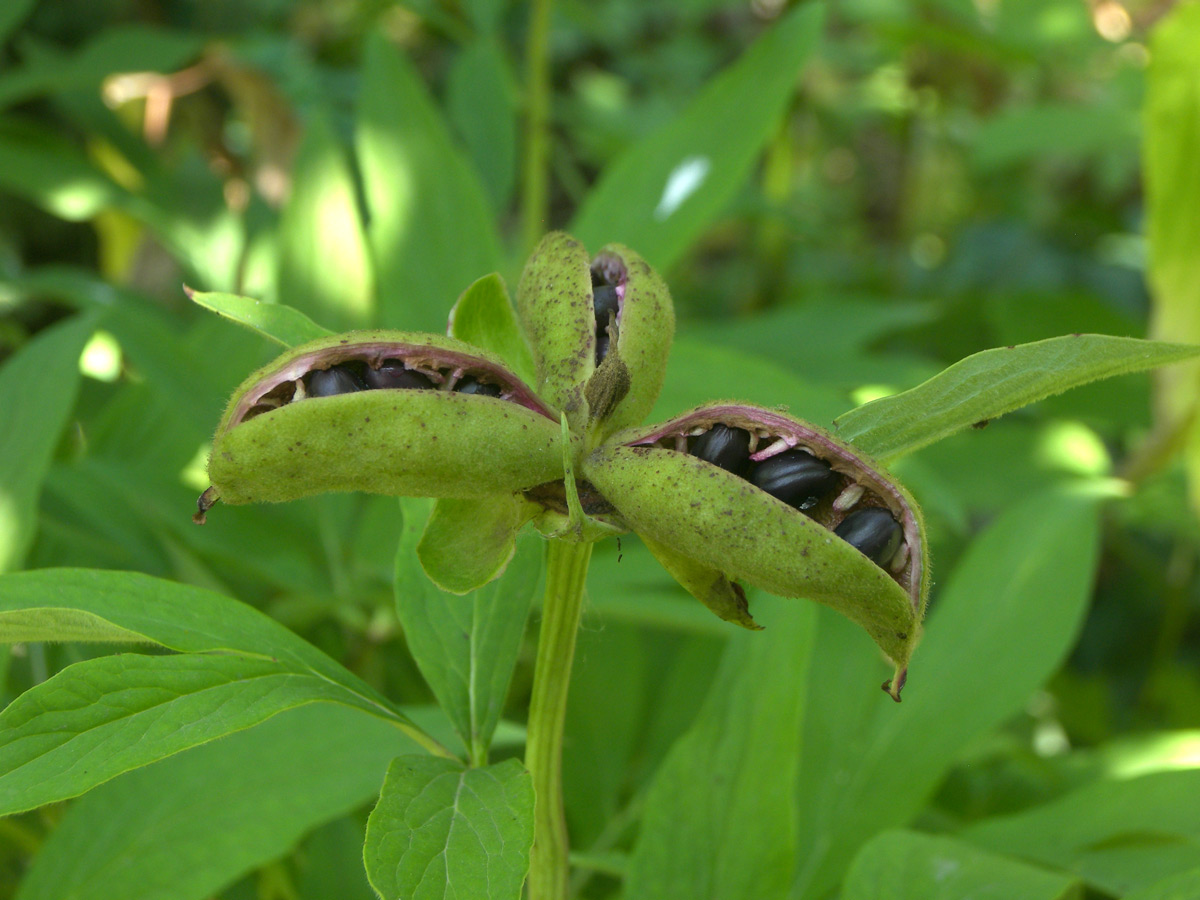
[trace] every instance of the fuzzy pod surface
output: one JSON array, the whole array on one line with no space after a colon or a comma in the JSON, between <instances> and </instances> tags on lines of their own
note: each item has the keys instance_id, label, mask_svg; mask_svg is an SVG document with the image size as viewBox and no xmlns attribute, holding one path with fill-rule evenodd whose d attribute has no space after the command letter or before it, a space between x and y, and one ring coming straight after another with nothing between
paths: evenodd
<instances>
[{"instance_id":1,"label":"fuzzy pod surface","mask_svg":"<svg viewBox=\"0 0 1200 900\"><path fill-rule=\"evenodd\" d=\"M562 476L562 434L557 415L493 355L457 340L436 335L377 330L334 335L296 347L248 377L235 392L217 431L208 470L213 486L207 502L217 499L233 504L285 501L324 492L361 491L399 496L467 498L521 490ZM324 397L305 396L306 375L335 366L376 367L397 360L434 383L430 389L368 389ZM454 391L455 384L471 379L500 387L500 397Z\"/></svg>"},{"instance_id":2,"label":"fuzzy pod surface","mask_svg":"<svg viewBox=\"0 0 1200 900\"><path fill-rule=\"evenodd\" d=\"M879 465L817 427L778 412L736 403L720 403L696 409L662 425L620 432L585 458L582 469L634 531L732 579L741 579L781 596L803 597L828 604L863 627L898 668L888 692L898 699L906 667L917 642L928 589L927 549L919 509L909 494ZM838 488L811 510L799 510L755 487L749 480L688 453L688 441L717 424L744 429L757 436L750 458L761 460L788 449L803 448L829 463L840 480ZM886 507L902 529L904 556L897 556L893 567L877 565L832 531L854 509L873 505Z\"/></svg>"}]
</instances>

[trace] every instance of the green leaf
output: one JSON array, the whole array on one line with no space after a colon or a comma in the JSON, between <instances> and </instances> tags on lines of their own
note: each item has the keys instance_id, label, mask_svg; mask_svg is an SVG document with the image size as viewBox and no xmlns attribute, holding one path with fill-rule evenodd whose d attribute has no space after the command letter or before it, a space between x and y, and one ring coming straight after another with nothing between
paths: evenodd
<instances>
[{"instance_id":1,"label":"green leaf","mask_svg":"<svg viewBox=\"0 0 1200 900\"><path fill-rule=\"evenodd\" d=\"M39 0L10 0L0 6L0 44L5 43L10 36L28 15Z\"/></svg>"},{"instance_id":2,"label":"green leaf","mask_svg":"<svg viewBox=\"0 0 1200 900\"><path fill-rule=\"evenodd\" d=\"M277 303L268 303L251 298L225 293L195 291L184 287L189 299L201 306L225 318L251 329L286 347L290 347L333 334L293 307Z\"/></svg>"},{"instance_id":3,"label":"green leaf","mask_svg":"<svg viewBox=\"0 0 1200 900\"><path fill-rule=\"evenodd\" d=\"M0 369L0 397L4 398L3 427L0 431L0 573L21 567L36 530L38 501L56 447L74 407L80 381L79 360L82 350L95 327L95 317L79 316L43 331L8 358Z\"/></svg>"},{"instance_id":4,"label":"green leaf","mask_svg":"<svg viewBox=\"0 0 1200 900\"><path fill-rule=\"evenodd\" d=\"M589 193L568 230L587 247L599 247L613 240L631 246L658 270L668 269L722 210L746 178L763 146L775 129L795 89L797 76L816 44L823 22L823 7L805 3L781 19L736 62L716 76L677 118L629 149L605 170L595 188Z\"/></svg>"},{"instance_id":5,"label":"green leaf","mask_svg":"<svg viewBox=\"0 0 1200 900\"><path fill-rule=\"evenodd\" d=\"M449 335L495 353L527 384L536 387L536 372L531 351L517 320L516 313L503 280L498 274L493 273L477 280L461 294L451 311Z\"/></svg>"},{"instance_id":6,"label":"green leaf","mask_svg":"<svg viewBox=\"0 0 1200 900\"><path fill-rule=\"evenodd\" d=\"M524 512L526 505L516 495L508 494L469 500L441 499L436 503L417 548L417 553L422 567L431 580L442 590L461 595L482 587L500 575L513 556L516 536L525 521Z\"/></svg>"},{"instance_id":7,"label":"green leaf","mask_svg":"<svg viewBox=\"0 0 1200 900\"><path fill-rule=\"evenodd\" d=\"M334 700L384 719L435 753L441 749L383 697L341 665L255 609L212 592L135 573L61 569L48 569L0 576L0 640L131 639L189 653L220 653L212 660L187 661L174 657L134 657L127 661L95 660L68 668L0 713L8 726L0 734L0 810L10 812L77 795L125 770L252 724L299 703ZM164 717L179 724L181 731L151 740L144 724ZM254 676L258 700L225 681ZM119 673L125 671L147 689L126 697ZM164 696L153 689L157 679L168 681L178 696ZM110 691L122 698L115 712L107 707L117 703ZM223 698L223 705L212 711L213 698Z\"/></svg>"},{"instance_id":8,"label":"green leaf","mask_svg":"<svg viewBox=\"0 0 1200 900\"><path fill-rule=\"evenodd\" d=\"M794 859L795 822L792 795L799 754L805 692L815 625L814 605L763 596L755 602L755 616L768 627L763 633L739 632L731 638L707 700L691 729L678 741L657 772L647 794L638 841L630 858L624 896L629 900L693 900L700 897L728 900L772 900L786 896Z\"/></svg>"},{"instance_id":9,"label":"green leaf","mask_svg":"<svg viewBox=\"0 0 1200 900\"><path fill-rule=\"evenodd\" d=\"M129 774L100 787L72 805L46 841L17 892L19 900L204 900L246 873L286 853L307 830L357 808L377 791L389 761L404 744L390 725L354 711L323 704L298 709L256 727Z\"/></svg>"},{"instance_id":10,"label":"green leaf","mask_svg":"<svg viewBox=\"0 0 1200 900\"><path fill-rule=\"evenodd\" d=\"M1200 895L1200 866L1155 882L1126 895L1122 900L1192 900Z\"/></svg>"},{"instance_id":11,"label":"green leaf","mask_svg":"<svg viewBox=\"0 0 1200 900\"><path fill-rule=\"evenodd\" d=\"M887 459L916 450L981 420L991 420L1040 399L1098 379L1136 372L1200 356L1200 347L1102 335L1071 335L977 353L957 362L916 388L860 406L835 420L839 435L871 455Z\"/></svg>"},{"instance_id":12,"label":"green leaf","mask_svg":"<svg viewBox=\"0 0 1200 900\"><path fill-rule=\"evenodd\" d=\"M1042 493L1001 513L970 545L942 591L933 599L924 637L914 656L902 705L895 706L870 685L884 673L868 642L837 615L822 609L810 681L803 761L796 795L800 814L800 862L792 898L821 898L836 886L858 848L879 830L906 824L922 807L966 746L1023 708L1031 694L1054 672L1072 645L1086 611L1099 550L1099 515L1104 485L1085 485Z\"/></svg>"},{"instance_id":13,"label":"green leaf","mask_svg":"<svg viewBox=\"0 0 1200 900\"><path fill-rule=\"evenodd\" d=\"M516 176L518 93L515 79L501 43L494 37L476 37L457 54L447 74L446 97L447 112L462 137L495 211L503 212L511 199Z\"/></svg>"},{"instance_id":14,"label":"green leaf","mask_svg":"<svg viewBox=\"0 0 1200 900\"><path fill-rule=\"evenodd\" d=\"M443 331L450 301L468 283L503 266L502 253L483 188L447 132L446 126L412 64L378 31L367 40L356 131L356 146L368 214L368 239L375 263L379 324L415 330Z\"/></svg>"},{"instance_id":15,"label":"green leaf","mask_svg":"<svg viewBox=\"0 0 1200 900\"><path fill-rule=\"evenodd\" d=\"M323 115L311 119L295 161L291 193L282 211L279 226L278 297L294 307L332 325L339 331L365 327L375 323L375 287L354 176L333 128Z\"/></svg>"},{"instance_id":16,"label":"green leaf","mask_svg":"<svg viewBox=\"0 0 1200 900\"><path fill-rule=\"evenodd\" d=\"M391 763L378 803L369 819L364 856L370 881L383 900L440 900L454 896L476 900L519 900L533 840L534 791L529 773L514 759L482 768L465 768L456 761L404 755Z\"/></svg>"},{"instance_id":17,"label":"green leaf","mask_svg":"<svg viewBox=\"0 0 1200 900\"><path fill-rule=\"evenodd\" d=\"M867 843L857 856L842 887L841 900L991 900L1068 900L1081 896L1079 887L1074 879L983 851L953 838L932 836L910 831L885 831Z\"/></svg>"},{"instance_id":18,"label":"green leaf","mask_svg":"<svg viewBox=\"0 0 1200 900\"><path fill-rule=\"evenodd\" d=\"M1090 884L1117 896L1147 887L1164 878L1193 870L1200 855L1200 805L1195 802L1200 793L1200 769L1158 772L1136 778L1103 781L1079 789L1055 801L1026 812L984 821L963 831L961 836L977 845L1078 873Z\"/></svg>"},{"instance_id":19,"label":"green leaf","mask_svg":"<svg viewBox=\"0 0 1200 900\"><path fill-rule=\"evenodd\" d=\"M406 500L404 529L397 552L395 584L397 611L411 653L439 702L448 715L476 763L483 763L501 712L520 647L526 620L541 573L542 561L541 540L530 535L520 540L503 576L480 589L461 595L445 592L429 582L418 565L416 548L424 520L421 510L428 502Z\"/></svg>"},{"instance_id":20,"label":"green leaf","mask_svg":"<svg viewBox=\"0 0 1200 900\"><path fill-rule=\"evenodd\" d=\"M0 81L0 109L44 94L83 89L99 92L103 79L117 72L171 72L183 67L197 55L204 45L200 34L171 31L142 24L118 24L110 22L84 47L69 54L26 43L25 52L26 62L22 67L8 70ZM0 15L0 36L5 29L4 19L13 13L6 9ZM19 17L23 4L17 2L15 12Z\"/></svg>"},{"instance_id":21,"label":"green leaf","mask_svg":"<svg viewBox=\"0 0 1200 900\"><path fill-rule=\"evenodd\" d=\"M0 120L0 187L65 220L85 221L106 208L127 209L135 205L135 199L124 189L93 165L77 147L53 131L13 118Z\"/></svg>"},{"instance_id":22,"label":"green leaf","mask_svg":"<svg viewBox=\"0 0 1200 900\"><path fill-rule=\"evenodd\" d=\"M1200 172L1194 162L1200 152L1200 61L1195 50L1200 39L1200 9L1185 3L1175 8L1159 22L1152 33L1144 115L1143 157L1149 248L1148 278L1154 298L1150 328L1151 337L1200 343L1200 262L1195 251L1200 239ZM1156 411L1161 432L1168 434L1194 413L1200 403L1200 362L1157 373ZM1200 425L1193 424L1188 439L1185 459L1190 483L1189 489L1193 510L1200 510Z\"/></svg>"},{"instance_id":23,"label":"green leaf","mask_svg":"<svg viewBox=\"0 0 1200 900\"><path fill-rule=\"evenodd\" d=\"M144 766L207 741L250 727L286 710L318 701L348 703L377 716L376 712L344 689L311 672L300 672L277 661L226 655L187 655L153 656L122 654L78 662L19 696L0 715L0 814L7 814L73 796L129 770Z\"/></svg>"}]
</instances>

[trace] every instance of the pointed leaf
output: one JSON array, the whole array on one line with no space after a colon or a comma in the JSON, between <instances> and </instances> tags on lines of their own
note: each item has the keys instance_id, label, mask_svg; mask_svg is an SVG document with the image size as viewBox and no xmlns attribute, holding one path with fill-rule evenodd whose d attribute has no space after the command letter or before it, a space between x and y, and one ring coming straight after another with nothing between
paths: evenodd
<instances>
[{"instance_id":1,"label":"pointed leaf","mask_svg":"<svg viewBox=\"0 0 1200 900\"><path fill-rule=\"evenodd\" d=\"M3 427L0 431L0 572L20 568L36 531L38 498L55 449L74 406L80 379L79 358L85 344L95 328L95 317L79 316L43 331L5 361L0 370L0 397L4 398Z\"/></svg>"},{"instance_id":2,"label":"pointed leaf","mask_svg":"<svg viewBox=\"0 0 1200 900\"><path fill-rule=\"evenodd\" d=\"M1158 772L1131 779L1101 781L1077 790L1053 802L1022 813L986 820L963 831L962 837L979 846L1075 872L1105 892L1119 896L1192 869L1200 857L1200 805L1195 802L1200 793L1200 769Z\"/></svg>"},{"instance_id":3,"label":"pointed leaf","mask_svg":"<svg viewBox=\"0 0 1200 900\"><path fill-rule=\"evenodd\" d=\"M717 75L678 117L628 150L604 171L597 186L588 194L569 230L587 247L618 241L634 248L660 271L672 266L719 213L742 184L793 94L798 74L815 46L823 21L823 7L805 3L783 17L735 63Z\"/></svg>"},{"instance_id":4,"label":"pointed leaf","mask_svg":"<svg viewBox=\"0 0 1200 900\"><path fill-rule=\"evenodd\" d=\"M502 573L514 553L516 536L524 523L527 506L518 496L509 494L466 500L438 500L417 549L421 565L431 580L443 590L461 595L486 585Z\"/></svg>"},{"instance_id":5,"label":"pointed leaf","mask_svg":"<svg viewBox=\"0 0 1200 900\"><path fill-rule=\"evenodd\" d=\"M541 540L531 536L518 541L515 554L502 577L471 593L458 595L440 590L423 575L417 562L416 545L424 524L422 509L429 505L420 501L406 501L404 529L396 559L396 596L397 610L409 647L425 679L456 728L474 761L483 762L502 710L542 566Z\"/></svg>"},{"instance_id":6,"label":"pointed leaf","mask_svg":"<svg viewBox=\"0 0 1200 900\"><path fill-rule=\"evenodd\" d=\"M227 319L249 328L286 347L290 347L333 334L295 308L283 304L269 303L251 298L225 293L195 291L184 287L189 299Z\"/></svg>"},{"instance_id":7,"label":"pointed leaf","mask_svg":"<svg viewBox=\"0 0 1200 900\"><path fill-rule=\"evenodd\" d=\"M508 364L511 369L529 385L536 385L536 374L532 354L519 325L514 308L503 280L497 273L478 279L461 295L451 311L449 334L458 339L490 351Z\"/></svg>"},{"instance_id":8,"label":"pointed leaf","mask_svg":"<svg viewBox=\"0 0 1200 900\"><path fill-rule=\"evenodd\" d=\"M948 837L937 837L910 831L884 831L870 841L856 857L840 895L843 900L1006 900L1019 897L1023 900L1076 900L1081 894L1075 879L981 850L967 843Z\"/></svg>"},{"instance_id":9,"label":"pointed leaf","mask_svg":"<svg viewBox=\"0 0 1200 900\"><path fill-rule=\"evenodd\" d=\"M369 819L364 854L369 880L384 900L438 900L455 897L477 900L519 900L532 846L534 793L530 775L515 759L482 768L465 768L456 761L403 755L390 766L378 803Z\"/></svg>"},{"instance_id":10,"label":"pointed leaf","mask_svg":"<svg viewBox=\"0 0 1200 900\"><path fill-rule=\"evenodd\" d=\"M368 237L375 265L380 323L430 331L444 330L449 301L461 291L463 285L502 267L502 253L485 195L477 177L451 139L437 109L412 64L379 32L368 38L356 128L356 144L368 215Z\"/></svg>"},{"instance_id":11,"label":"pointed leaf","mask_svg":"<svg viewBox=\"0 0 1200 900\"><path fill-rule=\"evenodd\" d=\"M377 791L389 761L404 744L390 725L355 711L322 704L289 712L253 728L118 778L72 804L38 853L16 896L25 900L207 900L243 875L285 854L307 830L357 808Z\"/></svg>"},{"instance_id":12,"label":"pointed leaf","mask_svg":"<svg viewBox=\"0 0 1200 900\"><path fill-rule=\"evenodd\" d=\"M905 824L919 811L965 746L1024 707L1031 693L1053 673L1071 647L1087 607L1099 549L1099 511L1111 488L1097 483L1043 493L1003 512L970 546L934 603L903 705L880 704L870 676L883 668L863 654L861 637L836 616L822 614L812 670L803 766L796 795L800 813L800 861L792 898L822 898L837 885L860 845L882 829ZM897 760L904 760L904 778L896 778Z\"/></svg>"},{"instance_id":13,"label":"pointed leaf","mask_svg":"<svg viewBox=\"0 0 1200 900\"><path fill-rule=\"evenodd\" d=\"M278 299L341 330L375 324L374 281L354 176L336 134L326 118L318 115L309 125L294 164L291 193L281 213L279 228Z\"/></svg>"},{"instance_id":14,"label":"pointed leaf","mask_svg":"<svg viewBox=\"0 0 1200 900\"><path fill-rule=\"evenodd\" d=\"M1072 335L1004 348L989 349L965 358L917 387L861 406L839 417L835 423L839 436L875 456L887 459L921 448L981 420L991 420L1040 399L1098 379L1136 372L1200 356L1200 347L1102 335Z\"/></svg>"},{"instance_id":15,"label":"pointed leaf","mask_svg":"<svg viewBox=\"0 0 1200 900\"><path fill-rule=\"evenodd\" d=\"M725 900L773 900L786 896L793 861L795 828L792 792L797 766L806 681L815 626L815 607L762 596L757 603L760 618L768 627L763 633L737 632L731 639L706 702L691 729L676 743L656 774L647 794L640 833L629 863L624 896L629 900L694 900L701 897Z\"/></svg>"}]
</instances>

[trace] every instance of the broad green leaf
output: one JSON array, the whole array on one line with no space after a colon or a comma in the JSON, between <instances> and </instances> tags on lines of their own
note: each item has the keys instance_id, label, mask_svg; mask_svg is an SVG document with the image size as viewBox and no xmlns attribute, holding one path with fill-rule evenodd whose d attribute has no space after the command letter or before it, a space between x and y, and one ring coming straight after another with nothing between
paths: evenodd
<instances>
[{"instance_id":1,"label":"broad green leaf","mask_svg":"<svg viewBox=\"0 0 1200 900\"><path fill-rule=\"evenodd\" d=\"M409 648L422 673L463 740L473 761L482 764L499 720L542 567L541 540L531 535L521 539L504 575L485 586L464 595L445 592L429 582L418 563L416 548L424 525L423 509L428 508L428 501L405 501L404 528L396 556L395 590L397 611Z\"/></svg>"},{"instance_id":2,"label":"broad green leaf","mask_svg":"<svg viewBox=\"0 0 1200 900\"><path fill-rule=\"evenodd\" d=\"M1200 866L1155 882L1125 895L1123 900L1193 900L1200 895Z\"/></svg>"},{"instance_id":3,"label":"broad green leaf","mask_svg":"<svg viewBox=\"0 0 1200 900\"><path fill-rule=\"evenodd\" d=\"M1081 889L1074 878L1050 872L1015 860L992 854L950 837L933 836L911 831L884 831L866 844L857 856L842 887L840 900L1014 900L1072 900L1081 896Z\"/></svg>"},{"instance_id":4,"label":"broad green leaf","mask_svg":"<svg viewBox=\"0 0 1200 900\"><path fill-rule=\"evenodd\" d=\"M517 320L516 313L503 280L498 274L493 273L476 281L461 294L451 312L449 335L493 352L502 358L517 375L528 384L536 386L536 372L531 351Z\"/></svg>"},{"instance_id":5,"label":"broad green leaf","mask_svg":"<svg viewBox=\"0 0 1200 900\"><path fill-rule=\"evenodd\" d=\"M363 864L363 847L365 836L365 824L360 824L357 816L351 815L323 825L307 837L291 859L297 870L296 887L300 900L376 900L377 896L368 882Z\"/></svg>"},{"instance_id":6,"label":"broad green leaf","mask_svg":"<svg viewBox=\"0 0 1200 900\"><path fill-rule=\"evenodd\" d=\"M461 595L483 587L501 574L514 554L517 533L525 522L526 504L515 495L509 494L476 499L438 499L416 550L422 567L431 580L442 590Z\"/></svg>"},{"instance_id":7,"label":"broad green leaf","mask_svg":"<svg viewBox=\"0 0 1200 900\"><path fill-rule=\"evenodd\" d=\"M454 897L475 900L519 900L528 865L533 836L534 791L529 774L516 759L480 768L466 768L456 761L404 755L391 763L379 800L369 819L364 855L369 879L383 900L441 900Z\"/></svg>"},{"instance_id":8,"label":"broad green leaf","mask_svg":"<svg viewBox=\"0 0 1200 900\"><path fill-rule=\"evenodd\" d=\"M956 363L917 387L861 406L842 415L835 421L839 436L852 442L868 454L887 459L921 448L981 420L991 420L1040 399L1098 379L1150 369L1200 356L1200 347L1102 335L1071 335L977 353Z\"/></svg>"},{"instance_id":9,"label":"broad green leaf","mask_svg":"<svg viewBox=\"0 0 1200 900\"><path fill-rule=\"evenodd\" d=\"M89 43L69 55L26 42L24 66L8 70L0 80L0 109L29 100L42 94L84 89L99 91L103 80L116 72L170 72L183 67L196 56L203 46L203 39L199 34L172 31L137 23L125 24L109 23ZM4 29L3 20L10 12L0 13L0 35Z\"/></svg>"},{"instance_id":10,"label":"broad green leaf","mask_svg":"<svg viewBox=\"0 0 1200 900\"><path fill-rule=\"evenodd\" d=\"M441 116L411 63L379 32L367 40L356 127L356 147L368 215L368 238L375 266L379 326L442 332L450 305L466 284L503 266L500 246L482 185L451 140Z\"/></svg>"},{"instance_id":11,"label":"broad green leaf","mask_svg":"<svg viewBox=\"0 0 1200 900\"><path fill-rule=\"evenodd\" d=\"M587 247L598 247L613 241L629 245L660 271L669 269L722 210L745 179L793 95L798 75L816 44L823 22L823 7L805 3L781 19L736 62L715 77L676 118L629 149L605 170L595 188L589 193L568 230Z\"/></svg>"},{"instance_id":12,"label":"broad green leaf","mask_svg":"<svg viewBox=\"0 0 1200 900\"><path fill-rule=\"evenodd\" d=\"M1200 8L1183 3L1161 19L1152 33L1144 115L1143 161L1149 244L1148 279L1154 296L1149 334L1157 338L1200 343L1200 262L1195 249L1200 243L1200 171L1194 163L1200 153L1200 58L1195 50L1200 42ZM1200 362L1157 373L1156 411L1161 432L1168 434L1195 413L1200 400ZM1185 459L1193 510L1200 510L1200 425L1193 424L1188 439Z\"/></svg>"},{"instance_id":13,"label":"broad green leaf","mask_svg":"<svg viewBox=\"0 0 1200 900\"><path fill-rule=\"evenodd\" d=\"M731 639L707 700L691 729L675 745L656 773L647 795L638 840L630 857L624 900L694 900L701 897L728 900L772 900L786 896L794 862L795 820L791 796L797 769L805 691L816 621L814 605L760 596L754 604L755 615L767 628L762 632L739 632Z\"/></svg>"},{"instance_id":14,"label":"broad green leaf","mask_svg":"<svg viewBox=\"0 0 1200 900\"><path fill-rule=\"evenodd\" d=\"M227 319L249 328L286 347L290 347L334 333L320 326L299 310L287 305L276 303L268 303L251 298L225 293L195 291L185 287L189 299L201 306Z\"/></svg>"},{"instance_id":15,"label":"broad green leaf","mask_svg":"<svg viewBox=\"0 0 1200 900\"><path fill-rule=\"evenodd\" d=\"M867 641L839 617L822 609L810 680L803 760L795 798L799 807L800 861L792 898L822 898L839 883L851 859L865 841L882 829L904 825L919 811L965 746L1023 708L1032 692L1052 674L1071 647L1086 612L1099 549L1099 511L1107 486L1090 484L1041 493L1004 511L969 547L943 589L933 599L924 637L914 655L903 703L896 707L871 685L884 674Z\"/></svg>"},{"instance_id":16,"label":"broad green leaf","mask_svg":"<svg viewBox=\"0 0 1200 900\"><path fill-rule=\"evenodd\" d=\"M10 0L0 6L0 44L3 44L16 29L35 6L38 0Z\"/></svg>"},{"instance_id":17,"label":"broad green leaf","mask_svg":"<svg viewBox=\"0 0 1200 900\"><path fill-rule=\"evenodd\" d=\"M95 328L95 317L79 316L45 330L22 347L0 366L0 397L4 398L3 426L0 430L0 572L20 568L36 531L38 499L56 447L74 406L80 380L79 363L80 354Z\"/></svg>"},{"instance_id":18,"label":"broad green leaf","mask_svg":"<svg viewBox=\"0 0 1200 900\"><path fill-rule=\"evenodd\" d=\"M317 116L310 121L293 168L291 193L282 211L279 226L278 299L341 330L372 326L376 317L373 275L353 172L333 128L324 116Z\"/></svg>"},{"instance_id":19,"label":"broad green leaf","mask_svg":"<svg viewBox=\"0 0 1200 900\"><path fill-rule=\"evenodd\" d=\"M501 43L493 36L480 36L471 41L456 55L447 75L446 96L447 112L462 137L477 172L496 212L504 212L512 196L516 176L518 95L515 78Z\"/></svg>"},{"instance_id":20,"label":"broad green leaf","mask_svg":"<svg viewBox=\"0 0 1200 900\"><path fill-rule=\"evenodd\" d=\"M154 666L161 666L161 678L171 678L177 692L190 677L197 691L205 688L205 676L219 686L221 679L253 671L263 684L287 685L267 692L268 699L235 716L227 711L155 743L135 724L110 718L103 692L90 682L120 691L120 682L111 675L118 663L94 662L71 668L38 688L29 700L15 702L2 714L13 727L4 729L0 769L7 777L1 808L5 811L25 809L84 792L128 767L147 764L156 758L252 724L300 702L335 700L383 718L430 751L445 752L375 690L332 659L259 611L210 591L134 573L94 570L48 569L0 576L0 640L113 640L131 633L135 640L189 653L219 653L229 657L229 664L197 662L193 673L183 661L129 662L130 671L143 671L146 684L154 682ZM149 717L169 715L182 723L190 713L196 722L204 719L209 693L152 712ZM70 722L74 730L51 734L49 739L23 739L21 726L35 734L40 725L22 725L44 711L52 721ZM125 712L140 713L158 704L153 692L123 702ZM111 763L80 765L100 740ZM79 704L77 691L102 707L71 713ZM47 771L37 782L24 776L26 765ZM229 700L231 711L243 700Z\"/></svg>"},{"instance_id":21,"label":"broad green leaf","mask_svg":"<svg viewBox=\"0 0 1200 900\"><path fill-rule=\"evenodd\" d=\"M1195 869L1200 850L1200 768L1156 773L1130 779L1102 781L1079 789L1055 801L1022 813L988 820L963 830L962 838L990 850L1011 854L1077 873L1090 884L1116 896L1148 887L1156 881Z\"/></svg>"},{"instance_id":22,"label":"broad green leaf","mask_svg":"<svg viewBox=\"0 0 1200 900\"><path fill-rule=\"evenodd\" d=\"M54 132L26 121L10 118L0 120L0 187L65 220L85 221L106 208L128 209L137 203L130 194L92 164L78 148Z\"/></svg>"},{"instance_id":23,"label":"broad green leaf","mask_svg":"<svg viewBox=\"0 0 1200 900\"><path fill-rule=\"evenodd\" d=\"M359 807L377 791L388 763L405 744L390 725L357 711L321 704L292 711L250 729L129 774L100 787L72 805L41 849L16 895L22 900L208 900L238 877L286 853L307 830Z\"/></svg>"},{"instance_id":24,"label":"broad green leaf","mask_svg":"<svg viewBox=\"0 0 1200 900\"><path fill-rule=\"evenodd\" d=\"M223 655L190 655L151 656L127 653L88 660L72 665L18 697L0 715L0 814L7 814L72 796L126 772L222 736L248 728L289 709L316 702L349 703L373 715L379 714L357 698L348 696L345 689L312 672L300 672L276 660Z\"/></svg>"}]
</instances>

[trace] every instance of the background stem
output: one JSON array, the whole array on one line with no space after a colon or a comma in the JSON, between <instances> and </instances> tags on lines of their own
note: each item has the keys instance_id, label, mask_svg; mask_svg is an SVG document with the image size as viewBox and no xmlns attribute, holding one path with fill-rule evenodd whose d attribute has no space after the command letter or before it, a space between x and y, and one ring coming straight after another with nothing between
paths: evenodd
<instances>
[{"instance_id":1,"label":"background stem","mask_svg":"<svg viewBox=\"0 0 1200 900\"><path fill-rule=\"evenodd\" d=\"M543 233L548 229L548 127L550 96L548 64L548 41L550 20L551 0L535 0L531 5L526 57L527 61L525 107L523 169L521 201L521 256L527 256Z\"/></svg>"},{"instance_id":2,"label":"background stem","mask_svg":"<svg viewBox=\"0 0 1200 900\"><path fill-rule=\"evenodd\" d=\"M535 833L528 884L529 900L566 900L568 879L568 839L563 807L561 779L563 733L570 676L582 606L582 597L593 544L551 540L548 545L546 590L536 660L528 725L525 763L532 776L536 794Z\"/></svg>"}]
</instances>

